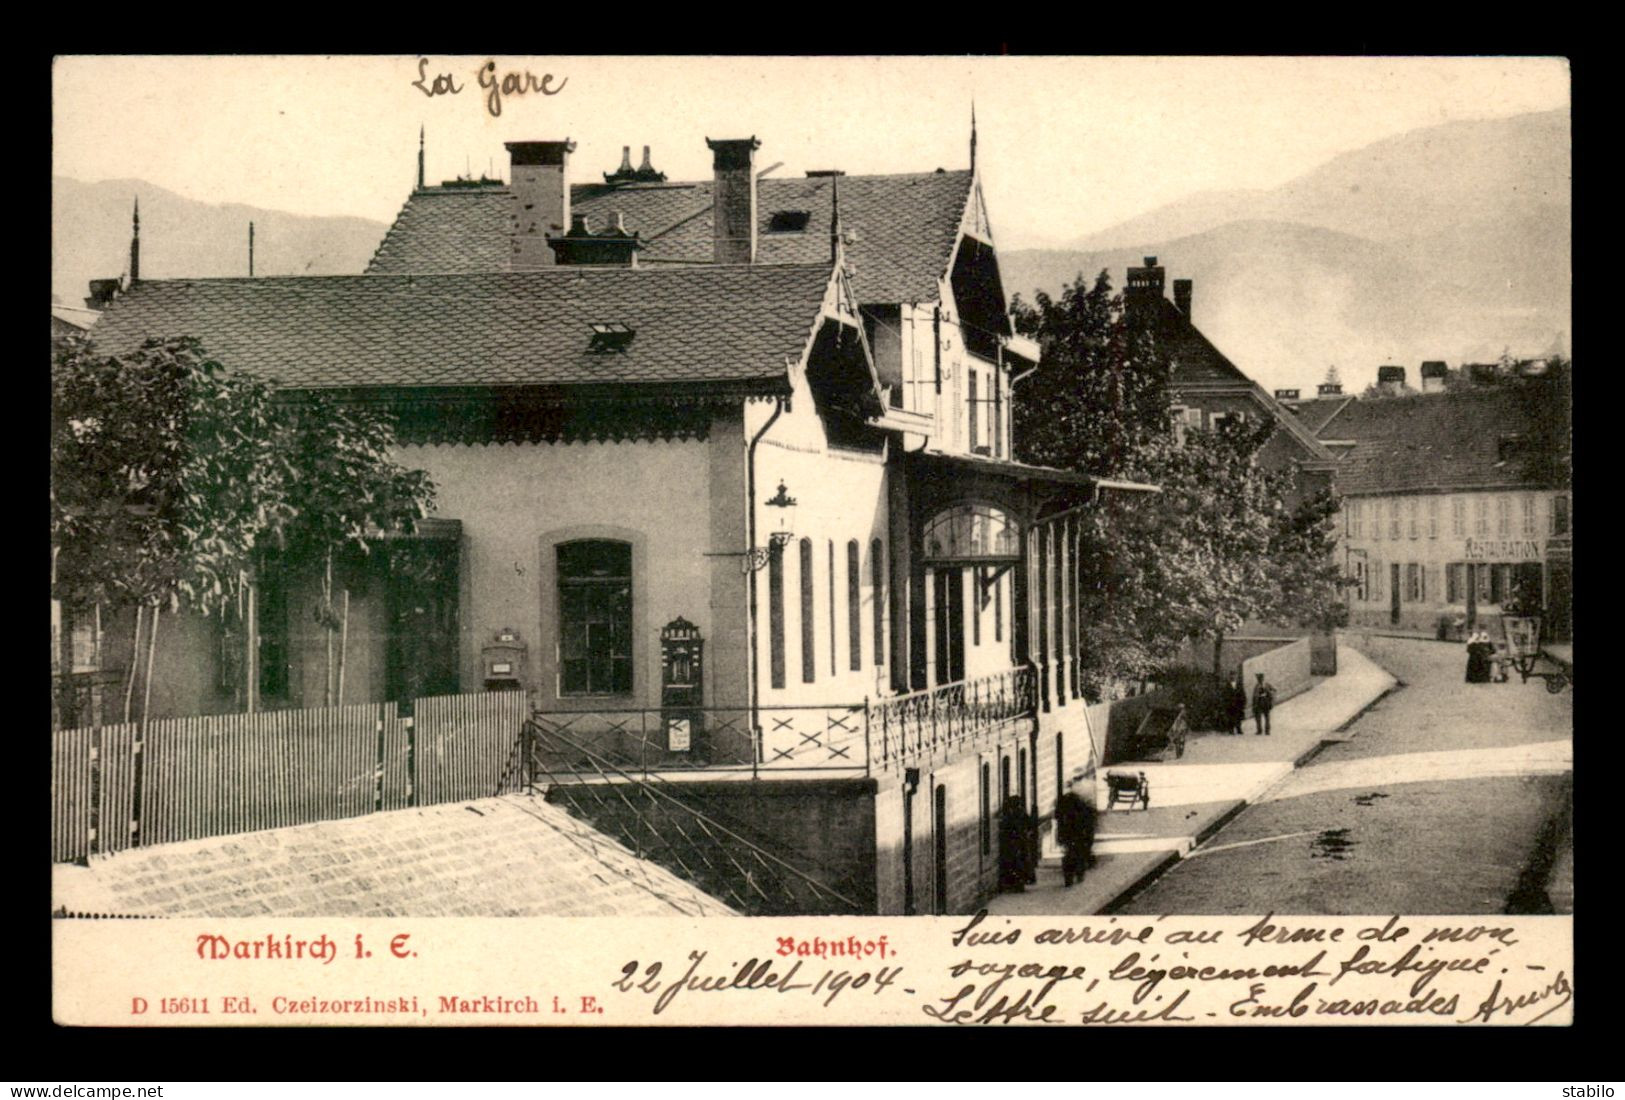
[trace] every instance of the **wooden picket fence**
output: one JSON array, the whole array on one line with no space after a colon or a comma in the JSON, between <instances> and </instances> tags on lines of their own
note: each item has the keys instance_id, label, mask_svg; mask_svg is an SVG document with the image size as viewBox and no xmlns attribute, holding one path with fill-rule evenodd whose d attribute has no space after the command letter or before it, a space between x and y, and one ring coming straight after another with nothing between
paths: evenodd
<instances>
[{"instance_id":1,"label":"wooden picket fence","mask_svg":"<svg viewBox=\"0 0 1625 1100\"><path fill-rule=\"evenodd\" d=\"M65 862L132 847L274 828L495 794L519 731L529 714L523 691L421 698L409 706L390 703L169 719L127 724L53 731L51 858Z\"/></svg>"}]
</instances>

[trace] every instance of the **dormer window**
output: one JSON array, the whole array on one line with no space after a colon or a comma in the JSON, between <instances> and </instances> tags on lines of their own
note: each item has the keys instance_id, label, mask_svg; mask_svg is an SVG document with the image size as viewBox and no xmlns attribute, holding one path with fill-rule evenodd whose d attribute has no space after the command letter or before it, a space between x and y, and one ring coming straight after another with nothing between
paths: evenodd
<instances>
[{"instance_id":1,"label":"dormer window","mask_svg":"<svg viewBox=\"0 0 1625 1100\"><path fill-rule=\"evenodd\" d=\"M767 231L773 233L782 233L801 232L805 231L810 220L810 211L800 210L785 210L772 212Z\"/></svg>"},{"instance_id":2,"label":"dormer window","mask_svg":"<svg viewBox=\"0 0 1625 1100\"><path fill-rule=\"evenodd\" d=\"M635 330L624 324L617 322L590 323L591 333L588 350L590 353L601 354L624 352L636 334Z\"/></svg>"}]
</instances>

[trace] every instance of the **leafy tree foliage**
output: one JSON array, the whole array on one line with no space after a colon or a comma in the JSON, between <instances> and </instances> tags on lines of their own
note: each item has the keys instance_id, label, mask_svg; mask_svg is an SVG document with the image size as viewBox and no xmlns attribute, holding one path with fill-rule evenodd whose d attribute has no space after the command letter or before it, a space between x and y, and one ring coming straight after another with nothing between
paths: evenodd
<instances>
[{"instance_id":1,"label":"leafy tree foliage","mask_svg":"<svg viewBox=\"0 0 1625 1100\"><path fill-rule=\"evenodd\" d=\"M1170 421L1168 360L1149 334L1132 332L1104 271L1091 284L1080 276L1056 300L1040 294L1032 307L1018 300L1011 306L1018 330L1041 341L1041 367L1014 394L1017 458L1159 485L1159 496L1115 496L1086 514L1080 605L1083 612L1085 688L1099 694L1111 681L1141 679L1153 674L1192 636L1220 640L1250 619L1269 618L1323 626L1341 617L1334 557L1336 501L1327 494L1289 511L1290 475L1261 469L1255 458L1274 431L1274 424L1227 421L1214 431L1186 430Z\"/></svg>"},{"instance_id":2,"label":"leafy tree foliage","mask_svg":"<svg viewBox=\"0 0 1625 1100\"><path fill-rule=\"evenodd\" d=\"M389 460L393 429L379 416L321 399L281 401L268 381L227 369L192 338L151 340L128 356L101 356L86 338L66 341L53 358L51 523L53 546L53 595L69 607L135 607L151 614L147 676L149 686L157 615L161 610L212 613L237 600L263 550L274 545L303 560L328 564L346 549L365 551L368 537L411 527L432 505L433 487L423 472L406 470ZM335 627L330 597L317 617Z\"/></svg>"}]
</instances>

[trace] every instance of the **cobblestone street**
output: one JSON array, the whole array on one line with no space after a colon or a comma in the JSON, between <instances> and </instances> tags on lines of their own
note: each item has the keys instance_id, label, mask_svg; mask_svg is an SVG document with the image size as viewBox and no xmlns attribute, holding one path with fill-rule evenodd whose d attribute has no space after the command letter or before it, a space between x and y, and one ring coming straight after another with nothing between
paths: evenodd
<instances>
[{"instance_id":1,"label":"cobblestone street","mask_svg":"<svg viewBox=\"0 0 1625 1100\"><path fill-rule=\"evenodd\" d=\"M1498 913L1515 894L1526 911L1550 904L1560 912L1572 909L1568 828L1562 823L1572 772L1572 690L1551 696L1541 682L1470 685L1463 682L1464 654L1460 644L1355 635L1344 638L1400 679L1401 685L1352 724L1343 743L1332 744L1243 811L1236 819L1121 908L1121 912L1217 914L1284 913ZM1554 860L1562 882L1548 889Z\"/></svg>"}]
</instances>

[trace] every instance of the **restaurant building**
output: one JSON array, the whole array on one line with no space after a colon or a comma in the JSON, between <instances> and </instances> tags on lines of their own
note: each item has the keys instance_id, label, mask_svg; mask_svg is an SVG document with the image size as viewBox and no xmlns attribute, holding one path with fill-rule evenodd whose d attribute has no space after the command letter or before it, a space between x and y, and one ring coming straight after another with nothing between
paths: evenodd
<instances>
[{"instance_id":1,"label":"restaurant building","mask_svg":"<svg viewBox=\"0 0 1625 1100\"><path fill-rule=\"evenodd\" d=\"M1355 626L1392 627L1455 638L1476 627L1495 630L1495 619L1517 601L1541 612L1546 637L1566 640L1572 628L1572 504L1570 491L1537 474L1531 451L1537 436L1532 412L1544 390L1504 386L1364 399L1343 398L1329 416L1316 416L1318 436L1340 457L1336 485L1342 500L1342 547L1349 577L1351 622Z\"/></svg>"}]
</instances>

